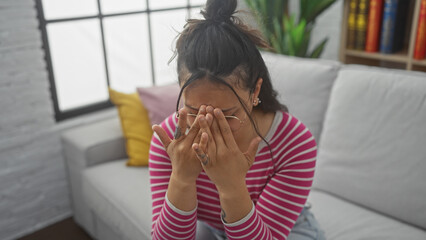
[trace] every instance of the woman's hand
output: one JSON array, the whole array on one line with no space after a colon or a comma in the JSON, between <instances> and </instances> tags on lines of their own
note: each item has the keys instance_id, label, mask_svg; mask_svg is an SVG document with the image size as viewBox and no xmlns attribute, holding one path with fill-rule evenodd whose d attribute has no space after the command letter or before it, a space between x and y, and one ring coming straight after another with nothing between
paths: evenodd
<instances>
[{"instance_id":1,"label":"woman's hand","mask_svg":"<svg viewBox=\"0 0 426 240\"><path fill-rule=\"evenodd\" d=\"M156 132L164 146L171 160L172 166L172 174L171 178L175 178L183 183L194 184L199 174L202 170L200 162L192 150L191 147L194 141L199 141L201 135L199 121L200 116L205 119L206 110L206 106L202 105L199 109L198 115L189 130L188 134L186 134L187 128L187 113L185 109L180 109L179 114L178 125L174 135L174 139L170 139L165 130L160 125L154 125L152 129Z\"/></svg>"},{"instance_id":2,"label":"woman's hand","mask_svg":"<svg viewBox=\"0 0 426 240\"><path fill-rule=\"evenodd\" d=\"M212 107L208 107L208 112L214 114L214 117L211 128L207 122L207 119L203 116L199 117L200 126L203 133L202 134L199 143L195 142L192 147L207 174L216 186L219 192L220 193L227 192L231 193L245 186L245 178L247 173L254 161L258 146L262 138L257 137L252 140L246 152L241 152L234 138L229 125L224 115L220 109L213 109Z\"/></svg>"}]
</instances>

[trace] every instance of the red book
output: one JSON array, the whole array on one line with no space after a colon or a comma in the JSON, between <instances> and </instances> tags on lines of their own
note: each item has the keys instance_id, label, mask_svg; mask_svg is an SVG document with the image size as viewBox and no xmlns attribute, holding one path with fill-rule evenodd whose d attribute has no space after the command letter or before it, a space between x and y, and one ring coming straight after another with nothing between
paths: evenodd
<instances>
[{"instance_id":1,"label":"red book","mask_svg":"<svg viewBox=\"0 0 426 240\"><path fill-rule=\"evenodd\" d=\"M420 9L420 13L418 23L417 33L414 54L414 59L421 60L425 58L426 52L426 0L422 0Z\"/></svg>"},{"instance_id":2,"label":"red book","mask_svg":"<svg viewBox=\"0 0 426 240\"><path fill-rule=\"evenodd\" d=\"M379 49L380 38L381 26L382 19L383 5L384 0L370 0L369 13L367 27L367 33L365 51L368 52L377 52Z\"/></svg>"}]
</instances>

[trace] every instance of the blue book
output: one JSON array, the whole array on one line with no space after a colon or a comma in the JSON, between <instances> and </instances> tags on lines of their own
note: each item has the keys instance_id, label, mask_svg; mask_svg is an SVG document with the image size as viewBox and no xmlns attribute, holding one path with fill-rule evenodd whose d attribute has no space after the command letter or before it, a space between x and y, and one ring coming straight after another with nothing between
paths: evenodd
<instances>
[{"instance_id":1,"label":"blue book","mask_svg":"<svg viewBox=\"0 0 426 240\"><path fill-rule=\"evenodd\" d=\"M381 33L380 50L381 53L393 53L398 51L402 49L404 45L404 40L406 33L406 20L407 22L408 9L410 1L406 0L385 0L384 5L383 17Z\"/></svg>"},{"instance_id":2,"label":"blue book","mask_svg":"<svg viewBox=\"0 0 426 240\"><path fill-rule=\"evenodd\" d=\"M380 52L385 53L392 53L392 48L394 37L396 18L397 7L398 5L398 0L385 0L384 5L383 17L381 35L380 48Z\"/></svg>"}]
</instances>

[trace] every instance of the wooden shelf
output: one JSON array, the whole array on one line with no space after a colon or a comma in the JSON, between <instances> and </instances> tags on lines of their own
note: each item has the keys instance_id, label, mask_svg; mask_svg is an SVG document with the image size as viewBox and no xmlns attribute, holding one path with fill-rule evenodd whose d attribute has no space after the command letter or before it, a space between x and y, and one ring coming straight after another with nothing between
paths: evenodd
<instances>
[{"instance_id":1,"label":"wooden shelf","mask_svg":"<svg viewBox=\"0 0 426 240\"><path fill-rule=\"evenodd\" d=\"M414 65L425 66L426 68L426 59L424 60L412 60L412 64Z\"/></svg>"},{"instance_id":2,"label":"wooden shelf","mask_svg":"<svg viewBox=\"0 0 426 240\"><path fill-rule=\"evenodd\" d=\"M383 54L378 52L372 53L359 50L346 50L346 54L347 56L351 56L371 59L388 61L405 63L408 61L409 57L407 53L408 52L407 50L392 54Z\"/></svg>"},{"instance_id":3,"label":"wooden shelf","mask_svg":"<svg viewBox=\"0 0 426 240\"><path fill-rule=\"evenodd\" d=\"M389 54L385 54L378 52L373 53L360 50L347 49L347 37L348 31L347 27L348 23L349 5L350 0L344 0L342 25L341 27L340 52L339 56L341 62L348 64L359 64L385 67L390 68L394 68L426 72L426 59L422 60L417 60L413 59L413 55L418 22L421 0L405 0L407 1L411 1L406 25L407 31L405 35L405 45L403 50L396 53Z\"/></svg>"}]
</instances>

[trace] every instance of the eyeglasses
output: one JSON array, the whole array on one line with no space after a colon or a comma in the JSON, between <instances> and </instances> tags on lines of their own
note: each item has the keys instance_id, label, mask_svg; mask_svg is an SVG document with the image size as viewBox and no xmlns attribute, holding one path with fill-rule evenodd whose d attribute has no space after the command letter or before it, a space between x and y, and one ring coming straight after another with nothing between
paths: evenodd
<instances>
[{"instance_id":1,"label":"eyeglasses","mask_svg":"<svg viewBox=\"0 0 426 240\"><path fill-rule=\"evenodd\" d=\"M239 130L244 122L245 120L246 119L242 120L235 116L225 116L225 119L227 119L229 125L231 130L232 131L234 132ZM191 126L197 116L197 114L188 113L187 115L188 121L190 122Z\"/></svg>"}]
</instances>

